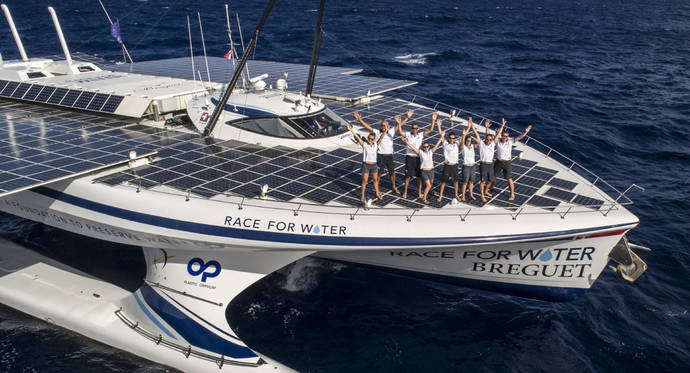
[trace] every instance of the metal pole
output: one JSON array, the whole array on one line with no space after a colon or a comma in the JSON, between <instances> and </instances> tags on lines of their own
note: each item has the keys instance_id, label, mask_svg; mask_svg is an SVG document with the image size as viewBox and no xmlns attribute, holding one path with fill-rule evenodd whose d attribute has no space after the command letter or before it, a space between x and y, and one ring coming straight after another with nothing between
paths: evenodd
<instances>
[{"instance_id":1,"label":"metal pole","mask_svg":"<svg viewBox=\"0 0 690 373\"><path fill-rule=\"evenodd\" d=\"M320 6L317 21L313 49L311 58L309 75L305 95L310 96L312 91L316 70L316 66L318 59L318 54L320 49L321 41L321 27L324 8L325 4L325 0L320 0Z\"/></svg>"},{"instance_id":2,"label":"metal pole","mask_svg":"<svg viewBox=\"0 0 690 373\"><path fill-rule=\"evenodd\" d=\"M260 31L268 17L274 5L275 0L270 0L255 30L252 38L243 54L242 58L238 64L228 85L226 90L216 106L206 127L203 133L204 136L209 136L212 132L235 86L243 68L246 64L249 57L257 41Z\"/></svg>"},{"instance_id":3,"label":"metal pole","mask_svg":"<svg viewBox=\"0 0 690 373\"><path fill-rule=\"evenodd\" d=\"M12 17L8 8L4 3L0 6L5 14L7 20L19 51L21 57L24 62L28 62L28 58L24 49L23 45L16 28Z\"/></svg>"}]
</instances>

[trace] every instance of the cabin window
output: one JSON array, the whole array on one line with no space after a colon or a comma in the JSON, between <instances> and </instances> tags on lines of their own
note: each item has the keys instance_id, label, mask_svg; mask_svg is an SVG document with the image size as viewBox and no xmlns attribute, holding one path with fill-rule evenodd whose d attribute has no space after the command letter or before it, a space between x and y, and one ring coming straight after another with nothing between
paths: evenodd
<instances>
[{"instance_id":1,"label":"cabin window","mask_svg":"<svg viewBox=\"0 0 690 373\"><path fill-rule=\"evenodd\" d=\"M228 123L249 131L278 137L289 138L313 138L328 137L340 134L346 131L345 121L329 109L325 109L319 113L306 116L296 117L278 117L260 118L242 119L238 121Z\"/></svg>"},{"instance_id":2,"label":"cabin window","mask_svg":"<svg viewBox=\"0 0 690 373\"><path fill-rule=\"evenodd\" d=\"M46 77L46 75L41 72L28 72L27 75L28 78L31 79Z\"/></svg>"}]
</instances>

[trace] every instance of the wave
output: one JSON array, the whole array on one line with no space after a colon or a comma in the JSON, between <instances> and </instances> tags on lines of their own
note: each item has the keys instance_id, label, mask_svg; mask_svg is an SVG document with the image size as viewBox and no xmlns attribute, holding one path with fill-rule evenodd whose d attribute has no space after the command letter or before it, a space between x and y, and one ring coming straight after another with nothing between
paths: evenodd
<instances>
[{"instance_id":1,"label":"wave","mask_svg":"<svg viewBox=\"0 0 690 373\"><path fill-rule=\"evenodd\" d=\"M432 56L439 55L435 52L430 52L428 53L415 53L397 56L393 58L394 61L409 65L425 65L427 62L427 57Z\"/></svg>"}]
</instances>

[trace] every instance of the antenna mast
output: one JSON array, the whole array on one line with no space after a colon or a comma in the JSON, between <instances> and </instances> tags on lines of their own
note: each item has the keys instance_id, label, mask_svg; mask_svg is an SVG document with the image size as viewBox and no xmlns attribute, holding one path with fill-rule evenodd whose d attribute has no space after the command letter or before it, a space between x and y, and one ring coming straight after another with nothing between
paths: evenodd
<instances>
[{"instance_id":1,"label":"antenna mast","mask_svg":"<svg viewBox=\"0 0 690 373\"><path fill-rule=\"evenodd\" d=\"M9 25L17 46L21 57L24 62L28 62L28 58L24 49L23 45L16 28L12 17L10 12L8 8L4 3L0 5L5 15Z\"/></svg>"},{"instance_id":2,"label":"antenna mast","mask_svg":"<svg viewBox=\"0 0 690 373\"><path fill-rule=\"evenodd\" d=\"M67 64L71 69L72 63L71 55L70 53L65 40L60 24L55 11L53 7L48 7L48 10L51 15L60 42L64 53Z\"/></svg>"},{"instance_id":3,"label":"antenna mast","mask_svg":"<svg viewBox=\"0 0 690 373\"><path fill-rule=\"evenodd\" d=\"M320 49L323 38L322 39L321 27L324 8L325 4L325 0L320 0L320 6L317 21L316 29L312 55L310 65L309 75L305 94L307 97L311 96L312 91L317 67Z\"/></svg>"},{"instance_id":4,"label":"antenna mast","mask_svg":"<svg viewBox=\"0 0 690 373\"><path fill-rule=\"evenodd\" d=\"M249 57L256 44L260 31L268 17L274 5L275 0L270 0L255 30L252 38L243 54L242 58L239 62L227 87L226 90L216 106L203 133L204 137L211 134L219 118L223 111L226 104Z\"/></svg>"}]
</instances>

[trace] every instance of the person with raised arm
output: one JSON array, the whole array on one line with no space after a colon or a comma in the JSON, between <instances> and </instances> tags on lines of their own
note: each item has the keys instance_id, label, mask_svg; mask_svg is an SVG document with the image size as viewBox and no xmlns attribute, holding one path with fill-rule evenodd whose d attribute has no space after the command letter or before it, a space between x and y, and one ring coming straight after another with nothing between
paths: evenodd
<instances>
[{"instance_id":1,"label":"person with raised arm","mask_svg":"<svg viewBox=\"0 0 690 373\"><path fill-rule=\"evenodd\" d=\"M409 185L410 179L413 174L417 177L418 183L418 194L420 199L422 199L422 189L421 166L420 160L418 154L412 150L410 144L420 150L424 137L429 135L432 132L438 113L434 112L432 116L432 120L427 130L422 133L419 132L419 125L413 122L410 133L402 130L402 127L411 116L412 111L408 111L408 116L403 120L401 120L400 116L394 116L397 123L397 131L404 139L403 141L408 145L406 151L405 179L402 198L407 198L407 190Z\"/></svg>"},{"instance_id":2,"label":"person with raised arm","mask_svg":"<svg viewBox=\"0 0 690 373\"><path fill-rule=\"evenodd\" d=\"M381 121L381 130L373 128L364 120L359 112L355 112L354 117L366 128L370 131L375 133L378 142L379 137L383 136L383 139L378 147L377 154L378 177L379 181L385 168L387 170L391 178L392 190L398 196L400 193L396 185L395 169L393 159L393 150L394 152L393 142L395 134L395 129L390 127L388 121L385 120ZM407 115L408 120L413 113L413 110L408 110Z\"/></svg>"},{"instance_id":3,"label":"person with raised arm","mask_svg":"<svg viewBox=\"0 0 690 373\"><path fill-rule=\"evenodd\" d=\"M456 136L453 132L449 132L447 139L443 141L444 163L442 180L440 186L439 195L436 201L441 202L445 187L446 182L453 182L455 198L459 201L461 200L458 194L458 173L459 149L459 144L456 140ZM437 127L439 135L443 140L445 133L441 127L442 119L437 119Z\"/></svg>"},{"instance_id":4,"label":"person with raised arm","mask_svg":"<svg viewBox=\"0 0 690 373\"><path fill-rule=\"evenodd\" d=\"M361 193L361 201L363 206L366 206L365 199L365 191L369 176L371 175L378 201L381 201L382 199L378 184L378 168L376 162L376 158L377 148L384 136L379 137L378 142L375 142L376 137L373 132L369 132L366 143L353 129L348 123L347 127L354 136L358 143L362 146L363 150L362 176Z\"/></svg>"},{"instance_id":5,"label":"person with raised arm","mask_svg":"<svg viewBox=\"0 0 690 373\"><path fill-rule=\"evenodd\" d=\"M483 203L487 203L486 196L491 197L492 195L489 191L489 185L495 180L494 169L494 156L497 139L490 131L491 122L489 120L485 120L484 124L486 132L484 141L480 143L479 153L480 157L480 189L481 199ZM505 126L505 118L501 121Z\"/></svg>"},{"instance_id":6,"label":"person with raised arm","mask_svg":"<svg viewBox=\"0 0 690 373\"><path fill-rule=\"evenodd\" d=\"M509 137L508 131L504 130L506 122L503 121L502 125L496 135L498 140L496 143L497 153L497 159L494 165L494 179L486 189L493 189L495 183L495 179L501 170L503 171L503 175L509 184L510 194L509 201L513 201L515 199L514 188L514 183L512 179L512 167L511 163L512 155L512 149L513 143L521 140L531 130L532 126L530 124L523 133L514 138Z\"/></svg>"},{"instance_id":7,"label":"person with raised arm","mask_svg":"<svg viewBox=\"0 0 690 373\"><path fill-rule=\"evenodd\" d=\"M463 181L461 189L461 200L466 201L465 193L468 186L469 186L469 193L470 199L474 200L476 199L473 194L473 189L475 178L474 172L475 158L474 142L478 144L481 143L481 139L474 125L471 116L468 120L467 128L464 129L461 137L463 161L462 171ZM474 132L475 137L468 136L470 131Z\"/></svg>"},{"instance_id":8,"label":"person with raised arm","mask_svg":"<svg viewBox=\"0 0 690 373\"><path fill-rule=\"evenodd\" d=\"M421 173L425 186L424 192L420 198L424 204L429 204L427 198L432 186L434 175L433 153L437 150L443 139L444 133L442 133L434 147L431 150L429 143L424 143L420 149L410 143L406 137L402 138L404 143L406 143L411 150L417 154L421 160Z\"/></svg>"}]
</instances>

